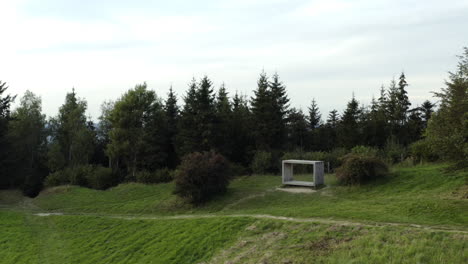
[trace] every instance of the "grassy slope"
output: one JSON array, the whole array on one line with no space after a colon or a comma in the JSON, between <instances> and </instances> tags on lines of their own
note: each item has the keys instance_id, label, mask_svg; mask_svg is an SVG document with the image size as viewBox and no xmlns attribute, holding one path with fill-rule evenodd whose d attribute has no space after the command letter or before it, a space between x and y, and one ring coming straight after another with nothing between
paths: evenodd
<instances>
[{"instance_id":1,"label":"grassy slope","mask_svg":"<svg viewBox=\"0 0 468 264\"><path fill-rule=\"evenodd\" d=\"M336 224L303 223L245 217L221 217L225 214L268 214L301 217L324 217L365 221L400 222L437 225L449 225L457 229L468 229L467 173L442 173L443 165L397 168L390 178L382 182L359 187L341 187L336 185L332 175L327 175L327 183L329 187L312 194L294 194L276 191L281 182L278 176L253 176L239 178L233 181L227 194L199 208L189 208L172 195L173 184L156 185L124 184L106 191L98 191L72 186L64 186L47 190L35 199L24 199L18 192L10 191L0 192L0 263L226 263L464 263L468 262L468 235L464 233L450 233L395 226L371 227L363 225L347 226ZM214 213L221 216L212 218L186 219L130 220L110 218L104 215L149 215L192 214ZM38 217L31 212L45 210L73 213L96 213L104 217L78 215Z\"/></svg>"},{"instance_id":2,"label":"grassy slope","mask_svg":"<svg viewBox=\"0 0 468 264\"><path fill-rule=\"evenodd\" d=\"M159 215L197 213L217 213L222 214L245 213L267 214L300 217L322 217L363 221L398 222L437 225L449 225L467 229L468 217L468 200L463 197L466 187L467 172L443 173L444 165L431 165L396 169L389 178L384 181L359 187L337 187L333 175L327 175L326 180L328 187L312 194L292 194L275 190L281 185L279 176L262 176L258 175L238 178L232 182L227 194L199 208L191 208L181 204L172 193L173 186L171 183L158 185L124 184L106 191L98 191L74 186L57 188L44 192L33 203L43 209L55 211L119 214L155 214Z\"/></svg>"},{"instance_id":3,"label":"grassy slope","mask_svg":"<svg viewBox=\"0 0 468 264\"><path fill-rule=\"evenodd\" d=\"M0 211L1 226L0 233L0 263L170 263L340 263L465 263L468 258L467 249L467 235L409 229L398 227L381 227L347 226L267 220L258 220L251 218L224 218L169 220L127 220L86 216L57 216L41 217L19 212Z\"/></svg>"}]
</instances>

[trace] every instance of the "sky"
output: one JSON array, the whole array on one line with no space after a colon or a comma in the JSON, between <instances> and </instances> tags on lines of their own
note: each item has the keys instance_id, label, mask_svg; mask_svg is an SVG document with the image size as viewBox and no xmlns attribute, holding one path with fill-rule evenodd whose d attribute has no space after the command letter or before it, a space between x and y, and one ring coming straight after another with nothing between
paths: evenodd
<instances>
[{"instance_id":1,"label":"sky","mask_svg":"<svg viewBox=\"0 0 468 264\"><path fill-rule=\"evenodd\" d=\"M55 117L67 93L74 87L78 96L87 100L89 117L97 119L103 101L117 99L127 90L144 81L164 99L171 84L181 103L191 78L199 79L207 74L217 89L223 82L232 96L236 91L249 97L253 95L257 79L262 70L271 75L277 72L287 88L292 106L306 110L315 97L324 119L331 109L342 111L353 94L363 104L368 105L373 96L378 97L380 87L405 72L409 84L408 93L413 105L421 104L426 98L435 101L431 92L442 88L450 70L454 70L463 47L468 45L468 0L404 0L212 0L186 1L178 0L164 1L84 0L78 1L56 0L0 0L0 80L8 83L8 93L20 95L29 90L41 96L44 114Z\"/></svg>"}]
</instances>

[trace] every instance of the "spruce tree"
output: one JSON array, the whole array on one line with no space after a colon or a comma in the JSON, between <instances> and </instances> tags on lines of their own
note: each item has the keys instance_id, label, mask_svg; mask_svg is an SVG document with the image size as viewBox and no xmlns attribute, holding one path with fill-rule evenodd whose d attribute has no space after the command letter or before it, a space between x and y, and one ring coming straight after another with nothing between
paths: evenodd
<instances>
[{"instance_id":1,"label":"spruce tree","mask_svg":"<svg viewBox=\"0 0 468 264\"><path fill-rule=\"evenodd\" d=\"M232 142L232 147L231 160L237 163L240 163L245 166L249 166L251 159L251 152L254 148L253 138L252 131L252 114L249 109L247 100L236 92L233 98L232 103L232 107L231 128L232 128L230 141Z\"/></svg>"},{"instance_id":2,"label":"spruce tree","mask_svg":"<svg viewBox=\"0 0 468 264\"><path fill-rule=\"evenodd\" d=\"M254 92L254 95L251 99L251 107L253 118L253 131L252 131L255 141L256 149L261 150L271 150L274 146L275 135L277 135L274 130L273 124L277 119L273 117L277 114L274 111L272 101L273 96L271 94L268 84L268 78L265 72L262 72L257 82L257 88Z\"/></svg>"},{"instance_id":3,"label":"spruce tree","mask_svg":"<svg viewBox=\"0 0 468 264\"><path fill-rule=\"evenodd\" d=\"M288 118L288 140L289 150L296 150L304 151L307 145L308 124L307 119L301 109L297 110L296 108L292 108L289 113Z\"/></svg>"},{"instance_id":4,"label":"spruce tree","mask_svg":"<svg viewBox=\"0 0 468 264\"><path fill-rule=\"evenodd\" d=\"M7 138L8 128L8 123L10 119L10 107L12 102L14 101L15 97L10 95L4 95L4 94L8 88L7 83L0 81L0 168L3 168L3 173L0 173L0 188L8 188L12 183L10 182L11 178L9 177L10 173L8 170L10 168L8 160L9 156L10 145Z\"/></svg>"},{"instance_id":5,"label":"spruce tree","mask_svg":"<svg viewBox=\"0 0 468 264\"><path fill-rule=\"evenodd\" d=\"M308 108L309 112L309 124L311 129L313 130L318 127L319 127L321 119L321 115L319 111L319 109L314 98L312 101L310 107Z\"/></svg>"},{"instance_id":6,"label":"spruce tree","mask_svg":"<svg viewBox=\"0 0 468 264\"><path fill-rule=\"evenodd\" d=\"M167 159L166 163L168 168L174 169L178 163L178 157L176 151L176 139L178 130L179 112L179 108L177 104L177 98L173 91L172 87L171 85L165 104L165 109L167 124L167 140L166 145Z\"/></svg>"},{"instance_id":7,"label":"spruce tree","mask_svg":"<svg viewBox=\"0 0 468 264\"><path fill-rule=\"evenodd\" d=\"M274 149L281 150L284 146L286 139L286 130L287 116L289 105L289 99L287 96L286 88L283 83L279 80L279 76L276 72L272 77L272 81L268 83L271 95L272 113L272 119L271 128L273 132L273 137L272 146Z\"/></svg>"},{"instance_id":8,"label":"spruce tree","mask_svg":"<svg viewBox=\"0 0 468 264\"><path fill-rule=\"evenodd\" d=\"M197 130L198 141L200 142L200 148L196 151L209 151L215 147L214 140L216 133L215 129L216 116L215 99L215 95L212 87L212 83L210 79L205 75L201 80L198 88L196 94L196 119L197 121L195 129Z\"/></svg>"},{"instance_id":9,"label":"spruce tree","mask_svg":"<svg viewBox=\"0 0 468 264\"><path fill-rule=\"evenodd\" d=\"M230 103L228 95L224 82L220 87L218 91L215 103L216 109L216 119L215 130L216 134L215 143L216 148L220 153L226 157L231 158L232 150L233 147L231 139L232 137L232 124L231 120L232 116L231 101Z\"/></svg>"},{"instance_id":10,"label":"spruce tree","mask_svg":"<svg viewBox=\"0 0 468 264\"><path fill-rule=\"evenodd\" d=\"M199 149L198 145L199 145L196 127L197 125L197 111L196 113L197 105L197 94L197 83L194 77L189 84L189 88L184 98L184 105L180 115L180 119L178 129L178 133L176 137L176 146L179 158L189 153L197 151Z\"/></svg>"},{"instance_id":11,"label":"spruce tree","mask_svg":"<svg viewBox=\"0 0 468 264\"><path fill-rule=\"evenodd\" d=\"M343 114L338 130L338 138L341 146L350 149L360 143L360 139L359 126L358 122L361 112L358 101L354 98L354 93L352 99L348 102L347 107Z\"/></svg>"}]
</instances>

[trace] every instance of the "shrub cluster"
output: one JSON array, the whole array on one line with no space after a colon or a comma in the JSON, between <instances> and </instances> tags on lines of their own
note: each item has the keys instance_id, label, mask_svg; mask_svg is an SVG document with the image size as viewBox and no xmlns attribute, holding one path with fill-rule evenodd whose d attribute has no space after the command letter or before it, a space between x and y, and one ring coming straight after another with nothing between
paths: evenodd
<instances>
[{"instance_id":1,"label":"shrub cluster","mask_svg":"<svg viewBox=\"0 0 468 264\"><path fill-rule=\"evenodd\" d=\"M433 150L429 141L425 139L417 141L410 145L410 152L412 157L415 163L416 162L421 163L425 161L427 162L431 162L435 161L439 158L437 154Z\"/></svg>"},{"instance_id":2,"label":"shrub cluster","mask_svg":"<svg viewBox=\"0 0 468 264\"><path fill-rule=\"evenodd\" d=\"M164 183L172 181L174 177L175 172L167 168L163 168L163 169L156 170L155 172L143 171L137 172L136 175L136 181L142 183L149 184Z\"/></svg>"},{"instance_id":3,"label":"shrub cluster","mask_svg":"<svg viewBox=\"0 0 468 264\"><path fill-rule=\"evenodd\" d=\"M198 204L206 201L216 195L221 194L226 192L230 177L228 161L221 155L214 152L194 152L183 157L175 175L175 193L189 202L193 204Z\"/></svg>"},{"instance_id":4,"label":"shrub cluster","mask_svg":"<svg viewBox=\"0 0 468 264\"><path fill-rule=\"evenodd\" d=\"M343 157L343 164L336 171L336 176L340 184L349 185L361 184L377 179L385 177L388 173L388 167L380 158L362 155L352 154L352 153Z\"/></svg>"},{"instance_id":5,"label":"shrub cluster","mask_svg":"<svg viewBox=\"0 0 468 264\"><path fill-rule=\"evenodd\" d=\"M60 170L50 174L46 177L45 184L47 186L54 186L66 184L76 185L88 187L95 189L106 189L114 185L117 181L117 179L110 168L106 168L101 166L83 165L81 166L71 167Z\"/></svg>"},{"instance_id":6,"label":"shrub cluster","mask_svg":"<svg viewBox=\"0 0 468 264\"><path fill-rule=\"evenodd\" d=\"M274 160L272 154L272 153L264 151L257 151L254 156L251 165L253 173L260 174L264 174L268 172L271 172L273 167L274 167Z\"/></svg>"},{"instance_id":7,"label":"shrub cluster","mask_svg":"<svg viewBox=\"0 0 468 264\"><path fill-rule=\"evenodd\" d=\"M330 169L333 170L340 166L342 162L341 158L348 153L345 148L337 148L333 150L328 152L321 151L311 152L296 151L292 152L287 152L282 156L281 160L294 159L307 160L311 160L324 161L326 168L330 163ZM312 172L312 166L307 166L303 167L295 167L295 172L302 173L306 172L308 173Z\"/></svg>"}]
</instances>

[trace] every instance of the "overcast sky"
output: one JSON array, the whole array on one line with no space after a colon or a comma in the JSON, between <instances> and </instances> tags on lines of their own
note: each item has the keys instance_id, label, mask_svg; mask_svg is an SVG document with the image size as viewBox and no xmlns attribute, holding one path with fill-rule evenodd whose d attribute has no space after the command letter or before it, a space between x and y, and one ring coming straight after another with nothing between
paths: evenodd
<instances>
[{"instance_id":1,"label":"overcast sky","mask_svg":"<svg viewBox=\"0 0 468 264\"><path fill-rule=\"evenodd\" d=\"M368 104L373 95L378 96L380 86L399 76L401 70L406 73L409 85L408 92L414 106L426 99L433 99L431 92L443 87L447 72L454 69L463 46L468 46L468 1L408 0L320 0L316 1L294 0L203 0L196 1L90 0L73 1L58 0L0 0L0 79L10 86L9 93L21 95L28 89L42 97L44 111L48 116L57 114L58 108L63 103L66 92L75 87L78 95L87 99L89 115L94 119L99 115L101 103L105 100L115 100L126 90L144 81L162 97L166 97L169 86L173 86L180 99L184 95L189 81L194 77L198 79L207 74L217 87L224 81L230 93L238 92L251 96L262 68L270 75L277 71L287 88L293 106L305 109L315 97L324 116L332 109L342 110L353 92L361 103Z\"/></svg>"}]
</instances>

